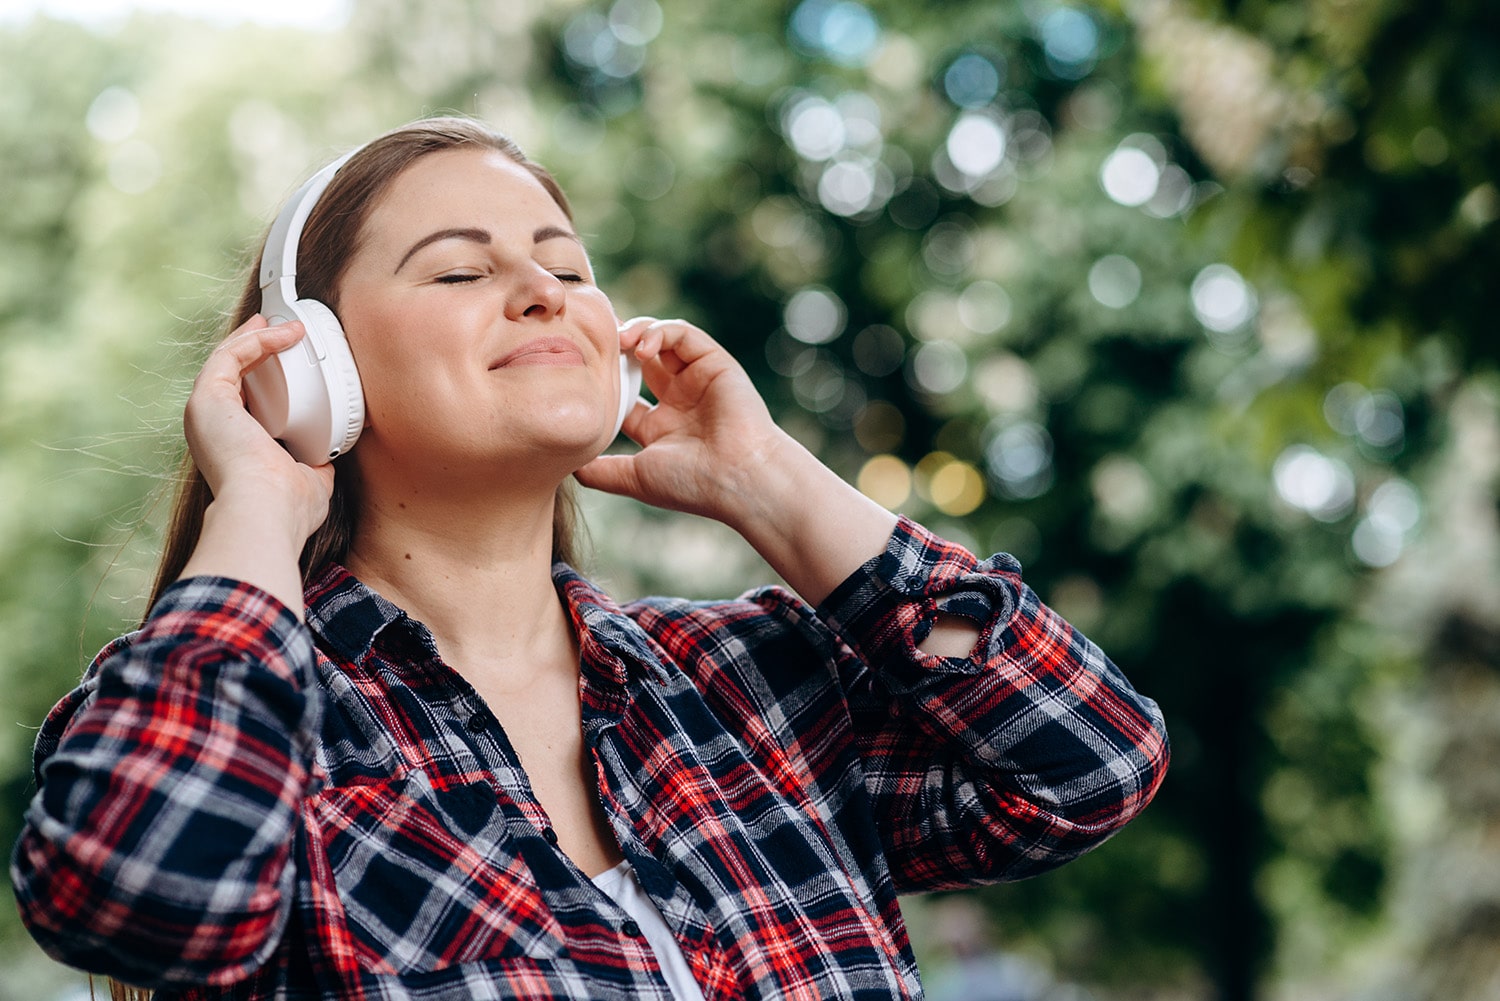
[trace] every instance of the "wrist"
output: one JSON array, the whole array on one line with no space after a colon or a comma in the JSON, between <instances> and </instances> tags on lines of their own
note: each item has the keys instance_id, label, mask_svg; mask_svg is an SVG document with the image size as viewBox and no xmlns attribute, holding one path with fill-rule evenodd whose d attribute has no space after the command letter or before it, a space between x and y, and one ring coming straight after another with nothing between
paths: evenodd
<instances>
[{"instance_id":1,"label":"wrist","mask_svg":"<svg viewBox=\"0 0 1500 1001\"><path fill-rule=\"evenodd\" d=\"M273 596L300 618L303 610L299 557L306 536L289 523L284 513L278 514L264 498L255 503L237 501L230 494L215 498L206 509L199 538L179 577L210 576L240 580L254 585Z\"/></svg>"},{"instance_id":2,"label":"wrist","mask_svg":"<svg viewBox=\"0 0 1500 1001\"><path fill-rule=\"evenodd\" d=\"M214 491L212 500L205 512L205 520L210 517L243 531L253 533L273 543L284 543L299 556L305 542L322 524L329 512L329 497L310 495L301 483L284 484L268 477L263 479L242 479L222 484Z\"/></svg>"},{"instance_id":3,"label":"wrist","mask_svg":"<svg viewBox=\"0 0 1500 1001\"><path fill-rule=\"evenodd\" d=\"M721 472L721 481L725 487L721 510L715 517L747 538L764 526L777 523L809 501L809 482L819 471L833 475L809 450L779 427L773 426L771 433L741 449L738 461L730 468Z\"/></svg>"},{"instance_id":4,"label":"wrist","mask_svg":"<svg viewBox=\"0 0 1500 1001\"><path fill-rule=\"evenodd\" d=\"M814 607L859 566L883 550L898 518L840 477L797 441L782 432L781 437L753 455L754 462L742 469L733 518L722 519L743 536L792 588Z\"/></svg>"},{"instance_id":5,"label":"wrist","mask_svg":"<svg viewBox=\"0 0 1500 1001\"><path fill-rule=\"evenodd\" d=\"M267 556L298 558L309 533L304 531L298 521L265 497L240 496L225 494L212 500L205 510L200 541L211 539L219 542L232 544L237 548L254 548L264 551Z\"/></svg>"}]
</instances>

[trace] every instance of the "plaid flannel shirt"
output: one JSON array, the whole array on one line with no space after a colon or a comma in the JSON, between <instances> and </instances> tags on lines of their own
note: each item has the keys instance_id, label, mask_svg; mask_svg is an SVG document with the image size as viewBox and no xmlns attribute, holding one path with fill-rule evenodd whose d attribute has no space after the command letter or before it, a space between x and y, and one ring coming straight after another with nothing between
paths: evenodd
<instances>
[{"instance_id":1,"label":"plaid flannel shirt","mask_svg":"<svg viewBox=\"0 0 1500 1001\"><path fill-rule=\"evenodd\" d=\"M234 580L196 577L171 586L142 629L110 644L46 720L35 749L40 784L13 859L12 878L30 932L58 960L158 989L164 999L668 999L657 961L636 926L565 857L503 731L472 688L440 659L429 631L334 564L307 588L307 625L263 591ZM583 732L596 765L604 810L627 857L679 943L706 998L898 998L922 992L896 895L1032 876L1095 847L1147 804L1164 775L1168 745L1159 713L1094 645L1040 603L1007 555L982 561L903 519L882 554L854 573L815 611L783 589L766 588L720 604L656 598L620 607L565 565L553 574L580 641ZM970 658L939 658L916 650L939 610L973 618L982 634Z\"/></svg>"}]
</instances>

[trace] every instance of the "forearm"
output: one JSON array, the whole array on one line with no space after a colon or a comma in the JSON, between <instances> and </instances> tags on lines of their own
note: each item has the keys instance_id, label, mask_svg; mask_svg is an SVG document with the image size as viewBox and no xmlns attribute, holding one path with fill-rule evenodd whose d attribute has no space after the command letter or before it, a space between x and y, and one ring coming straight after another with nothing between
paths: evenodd
<instances>
[{"instance_id":1,"label":"forearm","mask_svg":"<svg viewBox=\"0 0 1500 1001\"><path fill-rule=\"evenodd\" d=\"M736 475L731 507L721 519L738 531L767 562L806 602L815 607L860 566L883 551L898 518L842 479L793 438L778 429L766 444L752 453Z\"/></svg>"},{"instance_id":2,"label":"forearm","mask_svg":"<svg viewBox=\"0 0 1500 1001\"><path fill-rule=\"evenodd\" d=\"M1043 605L1020 578L1018 564L1004 555L983 561L909 523L895 532L883 560L860 569L819 608L819 615L836 629L879 682L852 687L868 782L887 826L888 848L906 892L1033 875L1099 844L1144 807L1162 780L1169 752L1160 709L1140 694L1102 651ZM928 657L917 641L943 608L976 624L982 641L962 660Z\"/></svg>"},{"instance_id":3,"label":"forearm","mask_svg":"<svg viewBox=\"0 0 1500 1001\"><path fill-rule=\"evenodd\" d=\"M288 519L274 503L262 498L228 496L214 500L206 509L199 539L178 580L199 576L221 577L246 582L273 596L300 620L303 614L302 580L298 561L306 533L288 523Z\"/></svg>"},{"instance_id":4,"label":"forearm","mask_svg":"<svg viewBox=\"0 0 1500 1001\"><path fill-rule=\"evenodd\" d=\"M88 682L49 716L39 737L40 791L28 810L11 869L19 907L30 931L49 953L69 963L146 984L234 979L259 964L278 939L289 905L288 864L300 804L313 784L313 742L321 712L312 677L313 652L307 631L267 594L234 582L201 578L170 588L139 635L108 650L91 671Z\"/></svg>"}]
</instances>

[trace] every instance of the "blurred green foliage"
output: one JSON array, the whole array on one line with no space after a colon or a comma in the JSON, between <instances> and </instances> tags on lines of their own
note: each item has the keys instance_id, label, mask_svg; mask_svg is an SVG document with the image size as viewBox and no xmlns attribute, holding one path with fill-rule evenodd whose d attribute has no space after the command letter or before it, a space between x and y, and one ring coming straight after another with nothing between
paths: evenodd
<instances>
[{"instance_id":1,"label":"blurred green foliage","mask_svg":"<svg viewBox=\"0 0 1500 1001\"><path fill-rule=\"evenodd\" d=\"M137 618L160 526L150 499L168 475L185 384L238 284L237 269L280 199L320 160L398 121L447 109L486 116L560 175L620 312L686 315L736 351L785 425L870 494L976 549L1015 551L1039 593L1100 643L1168 713L1174 768L1155 806L1107 847L1052 875L979 893L1009 943L1043 956L1060 976L1106 990L1248 999L1340 966L1385 923L1392 807L1373 785L1382 745L1370 700L1414 671L1410 651L1360 611L1373 579L1421 537L1424 470L1445 445L1448 409L1462 384L1493 376L1492 277L1500 264L1500 24L1482 0L1421 6L1366 0L1150 0L1139 5L821 0L782 4L636 0L553 4L365 0L335 35L141 16L108 33L43 19L0 27L0 197L0 440L4 440L0 604L7 720L31 728L102 642ZM731 593L765 578L764 565L716 527L590 496L598 571L620 592ZM5 740L0 840L9 845L31 788L25 728Z\"/></svg>"}]
</instances>

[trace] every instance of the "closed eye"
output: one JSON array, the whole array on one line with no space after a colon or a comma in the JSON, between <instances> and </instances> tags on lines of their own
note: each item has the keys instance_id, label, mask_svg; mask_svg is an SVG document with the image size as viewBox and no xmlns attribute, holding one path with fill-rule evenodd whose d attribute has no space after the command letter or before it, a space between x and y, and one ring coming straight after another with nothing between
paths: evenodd
<instances>
[{"instance_id":1,"label":"closed eye","mask_svg":"<svg viewBox=\"0 0 1500 1001\"><path fill-rule=\"evenodd\" d=\"M438 276L434 281L440 284L462 284L478 281L485 277L481 274L465 273L455 273ZM585 283L589 280L583 275L571 272L554 272L553 277L564 283Z\"/></svg>"}]
</instances>

